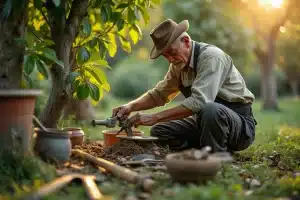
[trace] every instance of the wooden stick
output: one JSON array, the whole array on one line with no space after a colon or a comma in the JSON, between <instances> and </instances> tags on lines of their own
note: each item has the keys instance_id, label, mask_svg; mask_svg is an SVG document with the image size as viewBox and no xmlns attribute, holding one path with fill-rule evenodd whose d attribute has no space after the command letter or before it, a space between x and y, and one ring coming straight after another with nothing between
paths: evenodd
<instances>
[{"instance_id":1,"label":"wooden stick","mask_svg":"<svg viewBox=\"0 0 300 200\"><path fill-rule=\"evenodd\" d=\"M152 189L155 183L156 182L149 178L146 178L131 170L127 168L117 165L112 162L108 161L104 159L95 157L90 154L87 153L77 149L73 149L72 152L73 153L77 155L82 157L88 161L93 163L94 164L98 165L103 168L108 172L122 179L134 184L141 184L142 188L149 193Z\"/></svg>"}]
</instances>

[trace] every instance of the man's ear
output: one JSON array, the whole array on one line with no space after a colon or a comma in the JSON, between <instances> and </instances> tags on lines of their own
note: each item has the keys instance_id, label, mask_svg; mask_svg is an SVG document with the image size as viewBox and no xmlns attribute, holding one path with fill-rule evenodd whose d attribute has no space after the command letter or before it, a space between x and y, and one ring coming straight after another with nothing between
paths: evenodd
<instances>
[{"instance_id":1,"label":"man's ear","mask_svg":"<svg viewBox=\"0 0 300 200\"><path fill-rule=\"evenodd\" d=\"M182 37L182 40L187 48L191 47L190 46L190 38L186 36Z\"/></svg>"}]
</instances>

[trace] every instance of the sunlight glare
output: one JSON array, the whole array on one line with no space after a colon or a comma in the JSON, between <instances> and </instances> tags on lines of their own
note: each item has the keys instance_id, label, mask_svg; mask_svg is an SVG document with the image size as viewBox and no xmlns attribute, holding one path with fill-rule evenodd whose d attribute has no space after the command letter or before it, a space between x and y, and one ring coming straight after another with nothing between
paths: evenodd
<instances>
[{"instance_id":1,"label":"sunlight glare","mask_svg":"<svg viewBox=\"0 0 300 200\"><path fill-rule=\"evenodd\" d=\"M285 0L259 0L260 4L264 5L265 6L270 5L275 8L280 8L282 5L284 1Z\"/></svg>"}]
</instances>

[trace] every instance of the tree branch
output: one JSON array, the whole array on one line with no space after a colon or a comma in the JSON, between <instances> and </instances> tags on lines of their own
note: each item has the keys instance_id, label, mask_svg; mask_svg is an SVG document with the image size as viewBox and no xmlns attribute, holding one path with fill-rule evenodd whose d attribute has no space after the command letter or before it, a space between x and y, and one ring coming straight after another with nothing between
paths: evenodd
<instances>
[{"instance_id":1,"label":"tree branch","mask_svg":"<svg viewBox=\"0 0 300 200\"><path fill-rule=\"evenodd\" d=\"M70 12L70 13L67 19L67 23L68 33L70 37L70 41L73 41L75 38L78 32L82 19L85 15L87 13L87 9L89 5L89 0L75 0L72 2L72 6Z\"/></svg>"},{"instance_id":2,"label":"tree branch","mask_svg":"<svg viewBox=\"0 0 300 200\"><path fill-rule=\"evenodd\" d=\"M44 19L50 28L50 24L46 16L42 10L42 9L35 8L42 14L42 15ZM30 0L29 2L34 5L34 4L35 3Z\"/></svg>"},{"instance_id":3,"label":"tree branch","mask_svg":"<svg viewBox=\"0 0 300 200\"><path fill-rule=\"evenodd\" d=\"M282 26L283 26L286 21L288 18L292 7L292 3L289 3L289 4L286 9L285 13L282 17L272 28L270 33L271 37L274 36L272 37L276 36L277 32L278 34L278 29Z\"/></svg>"},{"instance_id":4,"label":"tree branch","mask_svg":"<svg viewBox=\"0 0 300 200\"><path fill-rule=\"evenodd\" d=\"M32 32L32 34L41 42L45 42L43 40L39 38L29 26L26 27Z\"/></svg>"},{"instance_id":5,"label":"tree branch","mask_svg":"<svg viewBox=\"0 0 300 200\"><path fill-rule=\"evenodd\" d=\"M262 50L258 47L255 47L254 50L254 52L259 61L263 64L264 63L266 59L267 53Z\"/></svg>"}]
</instances>

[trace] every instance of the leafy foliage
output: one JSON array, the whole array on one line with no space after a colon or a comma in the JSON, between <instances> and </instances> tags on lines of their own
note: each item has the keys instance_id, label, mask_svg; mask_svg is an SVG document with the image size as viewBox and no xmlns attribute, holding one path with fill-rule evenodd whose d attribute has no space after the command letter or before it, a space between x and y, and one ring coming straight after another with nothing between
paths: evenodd
<instances>
[{"instance_id":1,"label":"leafy foliage","mask_svg":"<svg viewBox=\"0 0 300 200\"><path fill-rule=\"evenodd\" d=\"M71 71L64 70L67 83L69 87L73 97L82 100L91 97L95 104L103 97L103 91L110 92L110 87L104 70L111 69L106 62L107 56L114 57L120 43L120 48L129 53L131 52L131 45L135 44L141 39L142 35L138 22L142 20L147 24L150 18L148 9L152 8L160 2L156 0L121 1L119 0L90 0L88 8L84 18L80 22L80 27L76 37L72 45L70 63L64 63L67 61L58 60L54 50L55 45L52 40L53 38L50 22L49 15L54 9L57 19L62 16L62 12L70 12L73 2L68 0L65 7L60 0L52 0L55 7L50 9L48 1L39 0L35 0L29 3L29 13L28 30L25 38L19 39L26 47L26 52L24 66L24 77L29 85L31 73L36 67L45 78L49 77L49 70L53 64L57 64L64 68L66 64L71 66Z\"/></svg>"},{"instance_id":2,"label":"leafy foliage","mask_svg":"<svg viewBox=\"0 0 300 200\"><path fill-rule=\"evenodd\" d=\"M251 49L252 41L250 40L251 32L243 27L243 22L232 13L228 13L230 5L227 1L217 0L214 1L198 0L187 1L183 0L178 0L175 2L170 0L165 2L164 7L165 15L173 19L177 22L188 19L190 24L188 32L191 36L193 40L212 44L217 46L233 57L233 61L238 68L242 70L251 60Z\"/></svg>"}]
</instances>

